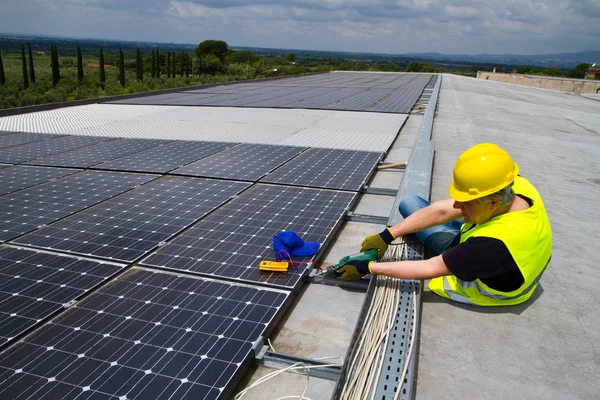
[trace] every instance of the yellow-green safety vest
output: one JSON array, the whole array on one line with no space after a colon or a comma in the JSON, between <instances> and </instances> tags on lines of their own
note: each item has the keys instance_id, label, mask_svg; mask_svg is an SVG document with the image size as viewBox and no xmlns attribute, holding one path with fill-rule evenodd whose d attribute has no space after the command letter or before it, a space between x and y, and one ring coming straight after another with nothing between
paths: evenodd
<instances>
[{"instance_id":1,"label":"yellow-green safety vest","mask_svg":"<svg viewBox=\"0 0 600 400\"><path fill-rule=\"evenodd\" d=\"M532 206L525 210L507 213L492 218L483 224L475 225L466 223L462 225L460 243L471 237L487 237L499 239L505 244L514 259L524 278L524 283L516 290L509 292L502 292L491 288L478 279L471 282L463 281L452 275L432 279L429 284L429 290L441 296L459 302L484 306L498 306L519 304L530 298L550 261L552 250L552 234L549 220L542 200L538 192L532 184L525 178L518 176L514 182L513 189L515 194L524 196L532 200Z\"/></svg>"}]
</instances>

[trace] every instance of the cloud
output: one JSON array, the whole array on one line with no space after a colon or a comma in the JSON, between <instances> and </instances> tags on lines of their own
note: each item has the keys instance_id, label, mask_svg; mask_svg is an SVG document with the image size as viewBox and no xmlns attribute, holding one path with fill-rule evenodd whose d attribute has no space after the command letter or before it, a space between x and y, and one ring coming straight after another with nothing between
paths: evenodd
<instances>
[{"instance_id":1,"label":"cloud","mask_svg":"<svg viewBox=\"0 0 600 400\"><path fill-rule=\"evenodd\" d=\"M600 32L600 3L596 0L322 0L34 0L19 0L5 4L0 19L1 30L11 32L133 40L195 43L208 38L225 40L232 46L272 47L392 53L436 51L454 53L494 52L531 53L573 51L598 48L597 37Z\"/></svg>"}]
</instances>

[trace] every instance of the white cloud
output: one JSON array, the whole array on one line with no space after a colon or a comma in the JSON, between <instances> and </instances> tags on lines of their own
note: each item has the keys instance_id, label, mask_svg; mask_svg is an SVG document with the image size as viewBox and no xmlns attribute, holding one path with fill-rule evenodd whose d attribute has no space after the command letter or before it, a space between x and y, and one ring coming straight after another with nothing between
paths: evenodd
<instances>
[{"instance_id":1,"label":"white cloud","mask_svg":"<svg viewBox=\"0 0 600 400\"><path fill-rule=\"evenodd\" d=\"M196 43L207 38L226 40L230 45L392 53L433 51L459 53L490 52L532 53L572 51L598 48L597 38L600 33L600 2L595 0L312 0L46 0L21 0L4 4L0 20L1 29L7 32L154 41Z\"/></svg>"}]
</instances>

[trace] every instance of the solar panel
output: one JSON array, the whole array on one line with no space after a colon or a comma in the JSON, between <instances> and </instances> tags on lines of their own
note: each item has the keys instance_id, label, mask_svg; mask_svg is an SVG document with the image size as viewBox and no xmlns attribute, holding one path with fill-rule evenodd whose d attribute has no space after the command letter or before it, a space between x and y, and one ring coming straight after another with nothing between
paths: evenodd
<instances>
[{"instance_id":1,"label":"solar panel","mask_svg":"<svg viewBox=\"0 0 600 400\"><path fill-rule=\"evenodd\" d=\"M71 253L94 256L113 260L133 262L176 234L248 187L249 183L213 180L197 178L164 177L124 194L38 230L15 241L17 243Z\"/></svg>"},{"instance_id":2,"label":"solar panel","mask_svg":"<svg viewBox=\"0 0 600 400\"><path fill-rule=\"evenodd\" d=\"M57 154L52 156L30 161L29 164L52 166L78 167L85 168L129 154L141 151L168 143L168 140L132 139L122 139L122 138L96 144L84 148Z\"/></svg>"},{"instance_id":3,"label":"solar panel","mask_svg":"<svg viewBox=\"0 0 600 400\"><path fill-rule=\"evenodd\" d=\"M95 166L95 168L114 170L145 172L165 173L182 166L235 145L237 143L207 142L179 141L173 143L112 160Z\"/></svg>"},{"instance_id":4,"label":"solar panel","mask_svg":"<svg viewBox=\"0 0 600 400\"><path fill-rule=\"evenodd\" d=\"M14 166L10 168L5 168L0 170L0 196L6 194L45 182L81 171L73 169L54 168L27 166Z\"/></svg>"},{"instance_id":5,"label":"solar panel","mask_svg":"<svg viewBox=\"0 0 600 400\"><path fill-rule=\"evenodd\" d=\"M264 259L273 259L272 237L284 229L294 231L306 241L315 241L323 244L332 233L353 202L356 193L316 189L268 185L255 185L231 202L221 208L145 258L141 263L145 265L249 282L257 282L291 289L297 285L305 272L306 266L285 273L275 272L264 273L258 269L259 262Z\"/></svg>"},{"instance_id":6,"label":"solar panel","mask_svg":"<svg viewBox=\"0 0 600 400\"><path fill-rule=\"evenodd\" d=\"M404 84L404 85L396 89L388 96L377 103L367 108L368 111L401 113L408 113L416 101L431 78L431 75L412 75L412 79Z\"/></svg>"},{"instance_id":7,"label":"solar panel","mask_svg":"<svg viewBox=\"0 0 600 400\"><path fill-rule=\"evenodd\" d=\"M382 157L383 153L346 150L326 149L320 149L312 148L277 169L261 180L265 182L287 184L301 186L317 187L359 191L365 183Z\"/></svg>"},{"instance_id":8,"label":"solar panel","mask_svg":"<svg viewBox=\"0 0 600 400\"><path fill-rule=\"evenodd\" d=\"M34 142L8 148L0 149L0 161L10 163L21 163L35 159L48 156L91 145L109 140L114 140L115 138L84 136L63 136L58 138Z\"/></svg>"},{"instance_id":9,"label":"solar panel","mask_svg":"<svg viewBox=\"0 0 600 400\"><path fill-rule=\"evenodd\" d=\"M0 347L63 308L73 301L122 270L125 265L80 259L64 255L51 254L27 249L22 249L4 245L0 247Z\"/></svg>"},{"instance_id":10,"label":"solar panel","mask_svg":"<svg viewBox=\"0 0 600 400\"><path fill-rule=\"evenodd\" d=\"M76 212L156 178L148 175L89 171L69 176L0 197L0 241L7 241L32 230L42 225L50 223Z\"/></svg>"},{"instance_id":11,"label":"solar panel","mask_svg":"<svg viewBox=\"0 0 600 400\"><path fill-rule=\"evenodd\" d=\"M241 144L231 148L172 171L171 173L175 174L232 179L251 181L256 181L272 170L279 166L304 150L306 148L300 147L282 146L258 144Z\"/></svg>"},{"instance_id":12,"label":"solar panel","mask_svg":"<svg viewBox=\"0 0 600 400\"><path fill-rule=\"evenodd\" d=\"M0 164L0 169L5 168L12 166L11 164Z\"/></svg>"},{"instance_id":13,"label":"solar panel","mask_svg":"<svg viewBox=\"0 0 600 400\"><path fill-rule=\"evenodd\" d=\"M50 398L55 399L194 399L231 399L233 390L251 361L253 343L269 331L273 320L288 303L289 293L145 270L136 268L92 294L0 355L0 397L8 399Z\"/></svg>"},{"instance_id":14,"label":"solar panel","mask_svg":"<svg viewBox=\"0 0 600 400\"><path fill-rule=\"evenodd\" d=\"M8 132L0 136L0 148L3 148L21 145L27 143L41 141L54 138L60 137L61 135L52 134L30 133L12 133Z\"/></svg>"}]
</instances>

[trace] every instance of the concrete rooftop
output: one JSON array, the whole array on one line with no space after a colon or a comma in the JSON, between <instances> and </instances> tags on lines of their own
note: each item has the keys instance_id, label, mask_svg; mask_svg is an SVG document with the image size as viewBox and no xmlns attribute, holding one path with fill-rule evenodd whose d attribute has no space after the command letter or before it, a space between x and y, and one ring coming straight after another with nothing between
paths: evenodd
<instances>
[{"instance_id":1,"label":"concrete rooftop","mask_svg":"<svg viewBox=\"0 0 600 400\"><path fill-rule=\"evenodd\" d=\"M456 304L442 299L425 290L423 296L421 332L416 399L597 399L600 392L600 278L597 265L600 259L597 253L600 219L600 102L570 94L443 74L439 103L439 111L434 121L433 138L436 144L431 201L446 198L455 159L468 147L479 142L495 142L512 154L522 172L539 190L544 200L553 227L554 249L552 261L532 299L523 305L490 309ZM365 294L310 283L272 339L276 351L307 357L344 356ZM383 226L351 222L346 224L326 257L326 263L334 263L343 256L357 251L364 236L381 230ZM301 395L307 378L297 374L284 374L249 392L244 399L274 399L282 396ZM411 115L385 161L402 161L408 159L422 117ZM389 215L391 205L389 197L368 195L363 197L357 212L378 215ZM335 386L333 382L311 378L306 396L314 400L329 399ZM402 174L379 171L370 185L376 187L397 187ZM260 366L248 381L252 382L271 371Z\"/></svg>"}]
</instances>

